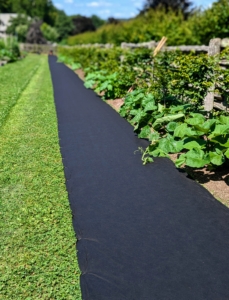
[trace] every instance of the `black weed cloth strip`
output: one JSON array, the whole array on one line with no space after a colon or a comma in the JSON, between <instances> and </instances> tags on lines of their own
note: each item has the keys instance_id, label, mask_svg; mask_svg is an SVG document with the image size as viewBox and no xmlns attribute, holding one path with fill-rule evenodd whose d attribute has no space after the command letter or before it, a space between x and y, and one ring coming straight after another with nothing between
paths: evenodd
<instances>
[{"instance_id":1,"label":"black weed cloth strip","mask_svg":"<svg viewBox=\"0 0 229 300\"><path fill-rule=\"evenodd\" d=\"M223 300L229 300L229 210L214 199L204 188L180 174L168 159L158 159L152 164L142 166L140 153L133 153L145 143L137 139L131 126L93 92L85 89L81 80L69 69L61 63L56 63L55 57L50 57L50 68L53 82L58 121L60 143L73 218L73 223L78 239L77 247L79 264L82 272L81 279L81 287L84 300Z\"/></svg>"}]
</instances>

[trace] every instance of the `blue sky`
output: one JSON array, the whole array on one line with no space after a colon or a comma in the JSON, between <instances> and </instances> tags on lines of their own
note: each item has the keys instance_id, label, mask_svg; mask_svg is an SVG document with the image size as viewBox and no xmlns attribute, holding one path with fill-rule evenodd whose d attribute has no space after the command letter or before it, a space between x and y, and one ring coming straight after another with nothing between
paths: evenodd
<instances>
[{"instance_id":1,"label":"blue sky","mask_svg":"<svg viewBox=\"0 0 229 300\"><path fill-rule=\"evenodd\" d=\"M134 16L138 13L138 9L142 8L143 4L146 0L53 0L54 5L58 8L64 10L68 15L79 14L86 16L90 16L93 14L95 14L106 20L110 16L118 18L129 18ZM193 0L192 2L196 5L200 6L207 7L212 4L215 0Z\"/></svg>"}]
</instances>

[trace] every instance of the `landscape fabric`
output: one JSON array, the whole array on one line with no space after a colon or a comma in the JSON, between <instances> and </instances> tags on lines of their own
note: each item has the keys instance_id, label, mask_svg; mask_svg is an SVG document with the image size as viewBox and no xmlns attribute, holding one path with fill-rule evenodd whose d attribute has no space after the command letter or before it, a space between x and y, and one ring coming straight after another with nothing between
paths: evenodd
<instances>
[{"instance_id":1,"label":"landscape fabric","mask_svg":"<svg viewBox=\"0 0 229 300\"><path fill-rule=\"evenodd\" d=\"M53 84L58 123L60 146L65 172L66 182L73 219L73 224L77 239L77 250L78 262L82 273L80 281L83 300L203 300L229 300L229 209L225 207L201 186L178 171L169 159L159 158L153 163L143 166L138 148L147 146L147 142L137 138L132 126L91 90L86 89L81 81L74 72L51 56L49 61Z\"/></svg>"}]
</instances>

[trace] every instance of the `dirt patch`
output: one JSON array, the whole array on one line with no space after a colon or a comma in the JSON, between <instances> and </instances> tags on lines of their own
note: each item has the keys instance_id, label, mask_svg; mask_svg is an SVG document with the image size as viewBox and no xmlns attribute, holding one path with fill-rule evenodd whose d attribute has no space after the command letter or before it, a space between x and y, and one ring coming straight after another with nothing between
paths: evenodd
<instances>
[{"instance_id":1,"label":"dirt patch","mask_svg":"<svg viewBox=\"0 0 229 300\"><path fill-rule=\"evenodd\" d=\"M229 208L229 166L223 165L225 166L219 167L213 171L207 170L207 168L195 169L188 167L187 166L183 168L186 173L192 178L205 187L215 198L219 200L225 205ZM177 154L170 154L170 158L174 161L176 160L177 156Z\"/></svg>"},{"instance_id":2,"label":"dirt patch","mask_svg":"<svg viewBox=\"0 0 229 300\"><path fill-rule=\"evenodd\" d=\"M107 103L118 112L119 112L120 108L124 103L124 99L120 98L121 99L110 100L106 100Z\"/></svg>"},{"instance_id":3,"label":"dirt patch","mask_svg":"<svg viewBox=\"0 0 229 300\"><path fill-rule=\"evenodd\" d=\"M79 69L75 70L75 72L83 82L85 79L85 74L83 70L82 69Z\"/></svg>"},{"instance_id":4,"label":"dirt patch","mask_svg":"<svg viewBox=\"0 0 229 300\"><path fill-rule=\"evenodd\" d=\"M194 169L187 167L185 168L188 174L191 176L201 184L208 190L212 193L214 197L221 201L224 204L229 207L229 170L228 166L222 166L222 167L218 169L215 171L210 171L205 168L199 169L194 170Z\"/></svg>"}]
</instances>

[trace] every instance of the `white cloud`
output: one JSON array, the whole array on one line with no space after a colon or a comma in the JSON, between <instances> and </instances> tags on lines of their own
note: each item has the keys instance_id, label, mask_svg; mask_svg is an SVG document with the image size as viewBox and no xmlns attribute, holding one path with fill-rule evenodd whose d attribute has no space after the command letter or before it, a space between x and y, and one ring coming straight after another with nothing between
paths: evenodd
<instances>
[{"instance_id":1,"label":"white cloud","mask_svg":"<svg viewBox=\"0 0 229 300\"><path fill-rule=\"evenodd\" d=\"M145 2L144 0L131 0L135 8L136 7L137 8L142 7Z\"/></svg>"},{"instance_id":2,"label":"white cloud","mask_svg":"<svg viewBox=\"0 0 229 300\"><path fill-rule=\"evenodd\" d=\"M75 1L71 0L64 0L65 3L69 3L71 4Z\"/></svg>"},{"instance_id":3,"label":"white cloud","mask_svg":"<svg viewBox=\"0 0 229 300\"><path fill-rule=\"evenodd\" d=\"M118 12L113 14L115 16L113 17L120 18L125 16L125 14L123 13Z\"/></svg>"},{"instance_id":4,"label":"white cloud","mask_svg":"<svg viewBox=\"0 0 229 300\"><path fill-rule=\"evenodd\" d=\"M85 4L89 7L99 7L106 6L110 6L113 5L109 2L105 2L101 1L98 2L95 1Z\"/></svg>"},{"instance_id":5,"label":"white cloud","mask_svg":"<svg viewBox=\"0 0 229 300\"><path fill-rule=\"evenodd\" d=\"M55 7L57 7L59 9L63 9L63 5L60 3L54 3Z\"/></svg>"},{"instance_id":6,"label":"white cloud","mask_svg":"<svg viewBox=\"0 0 229 300\"><path fill-rule=\"evenodd\" d=\"M86 4L79 3L75 3L74 6L77 7L84 7L85 5Z\"/></svg>"},{"instance_id":7,"label":"white cloud","mask_svg":"<svg viewBox=\"0 0 229 300\"><path fill-rule=\"evenodd\" d=\"M102 15L100 16L109 15L110 15L111 11L108 9L104 10L102 10L98 12Z\"/></svg>"}]
</instances>

